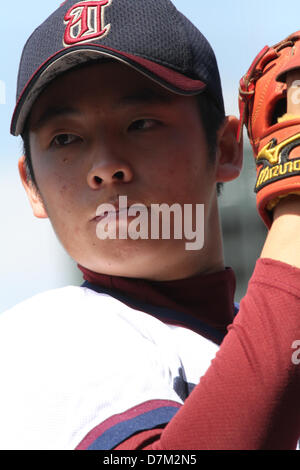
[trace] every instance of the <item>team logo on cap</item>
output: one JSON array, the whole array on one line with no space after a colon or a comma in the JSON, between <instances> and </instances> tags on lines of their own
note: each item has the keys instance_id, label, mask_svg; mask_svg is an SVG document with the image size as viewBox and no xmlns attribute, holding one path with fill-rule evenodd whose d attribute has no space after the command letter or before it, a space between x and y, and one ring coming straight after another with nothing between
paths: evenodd
<instances>
[{"instance_id":1,"label":"team logo on cap","mask_svg":"<svg viewBox=\"0 0 300 470\"><path fill-rule=\"evenodd\" d=\"M105 8L111 4L113 0L100 0L98 1L82 1L73 5L67 12L64 18L66 26L64 37L64 46L68 46L95 40L108 34L111 24L105 25L104 14Z\"/></svg>"}]
</instances>

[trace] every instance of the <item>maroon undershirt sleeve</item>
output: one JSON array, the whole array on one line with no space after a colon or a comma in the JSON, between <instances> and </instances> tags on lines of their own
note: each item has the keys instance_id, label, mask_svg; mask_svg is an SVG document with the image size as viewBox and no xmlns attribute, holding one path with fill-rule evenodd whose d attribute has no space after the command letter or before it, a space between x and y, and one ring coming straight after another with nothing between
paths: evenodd
<instances>
[{"instance_id":1,"label":"maroon undershirt sleeve","mask_svg":"<svg viewBox=\"0 0 300 470\"><path fill-rule=\"evenodd\" d=\"M295 449L300 435L300 364L293 363L292 358L297 358L297 351L292 347L294 342L300 339L300 270L289 265L268 259L259 259L249 284L247 293L241 303L239 313L228 329L228 333L210 367L176 415L164 429L156 429L139 433L119 445L116 449L172 450L231 449Z\"/></svg>"}]
</instances>

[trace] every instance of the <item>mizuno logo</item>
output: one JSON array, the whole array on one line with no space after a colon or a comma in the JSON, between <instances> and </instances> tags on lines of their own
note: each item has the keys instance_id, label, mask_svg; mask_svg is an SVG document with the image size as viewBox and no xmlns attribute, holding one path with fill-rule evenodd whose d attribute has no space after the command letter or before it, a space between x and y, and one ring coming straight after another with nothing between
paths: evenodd
<instances>
[{"instance_id":1,"label":"mizuno logo","mask_svg":"<svg viewBox=\"0 0 300 470\"><path fill-rule=\"evenodd\" d=\"M255 192L259 191L267 185L271 183L288 177L295 176L300 174L300 152L291 159L289 158L292 151L296 148L300 147L300 134L296 134L278 144L275 138L270 141L267 145L262 148L257 157L256 162L258 169L258 174L255 188Z\"/></svg>"}]
</instances>

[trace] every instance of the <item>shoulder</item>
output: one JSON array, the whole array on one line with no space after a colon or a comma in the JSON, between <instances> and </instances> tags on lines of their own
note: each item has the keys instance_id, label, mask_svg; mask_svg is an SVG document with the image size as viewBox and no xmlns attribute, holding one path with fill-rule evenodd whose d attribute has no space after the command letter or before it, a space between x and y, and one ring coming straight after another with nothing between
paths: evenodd
<instances>
[{"instance_id":1,"label":"shoulder","mask_svg":"<svg viewBox=\"0 0 300 470\"><path fill-rule=\"evenodd\" d=\"M94 293L88 289L77 287L67 287L40 294L17 305L0 316L0 374L5 385L1 389L0 411L2 424L0 424L0 441L8 448L17 444L20 448L73 448L95 427L109 418L145 402L160 400L181 401L172 386L181 365L178 355L168 340L168 327L149 315L131 309L117 300L107 295ZM147 406L141 413L148 412ZM44 425L51 422L51 426Z\"/></svg>"},{"instance_id":2,"label":"shoulder","mask_svg":"<svg viewBox=\"0 0 300 470\"><path fill-rule=\"evenodd\" d=\"M11 315L16 315L20 314L24 312L28 313L37 310L41 311L40 308L44 306L47 310L48 305L51 309L52 305L63 304L71 299L82 295L82 291L81 287L71 286L64 287L50 290L34 295L34 296L20 302L14 306L0 314L0 321L2 322L7 319Z\"/></svg>"},{"instance_id":3,"label":"shoulder","mask_svg":"<svg viewBox=\"0 0 300 470\"><path fill-rule=\"evenodd\" d=\"M99 294L85 288L70 286L63 288L47 291L22 302L0 315L0 351L13 354L13 350L23 350L23 356L30 360L34 359L34 363L39 359L35 352L39 351L46 362L55 356L56 360L68 361L66 351L72 351L72 355L80 362L82 357L92 356L97 353L99 357L104 354L110 352L110 360L102 361L102 371L108 363L112 364L114 357L118 357L119 363L133 351L133 343L137 347L143 341L143 350L147 349L147 337L153 335L157 336L157 329L161 329L165 325L153 326L156 320L152 319L142 312L135 311L119 301L105 294Z\"/></svg>"},{"instance_id":4,"label":"shoulder","mask_svg":"<svg viewBox=\"0 0 300 470\"><path fill-rule=\"evenodd\" d=\"M34 321L37 329L39 324L45 324L48 320L53 324L58 321L61 328L65 322L70 326L70 322L74 324L79 321L83 320L88 323L91 321L102 322L108 325L110 317L123 316L127 314L130 309L126 305L106 294L99 294L87 288L76 286L69 286L51 290L36 295L19 303L13 307L0 314L0 330L11 325L29 324Z\"/></svg>"},{"instance_id":5,"label":"shoulder","mask_svg":"<svg viewBox=\"0 0 300 470\"><path fill-rule=\"evenodd\" d=\"M158 363L167 370L175 362L177 367L178 357L175 344L172 348L171 332L167 325L145 313L131 308L109 295L96 293L86 288L69 286L39 294L19 304L0 315L0 355L8 357L10 365L15 364L18 368L22 362L25 368L34 370L36 366L51 369L54 362L60 365L56 371L77 367L83 377L88 370L92 376L94 367L100 367L103 380L112 380L111 371L118 370L120 376L133 369L135 377L144 372L146 366L154 370ZM4 364L0 359L0 366Z\"/></svg>"},{"instance_id":6,"label":"shoulder","mask_svg":"<svg viewBox=\"0 0 300 470\"><path fill-rule=\"evenodd\" d=\"M96 293L87 288L69 286L40 294L17 305L0 316L0 374L4 385L1 389L0 414L0 442L8 448L15 448L16 444L21 448L42 448L47 449L74 448L81 442L86 445L85 437L105 436L104 448L113 448L117 435L122 440L145 426L144 419L154 427L168 421L182 403L189 392L205 371L215 353L215 346L186 328L172 327L145 313L131 308L109 295ZM51 426L44 425L51 422Z\"/></svg>"}]
</instances>

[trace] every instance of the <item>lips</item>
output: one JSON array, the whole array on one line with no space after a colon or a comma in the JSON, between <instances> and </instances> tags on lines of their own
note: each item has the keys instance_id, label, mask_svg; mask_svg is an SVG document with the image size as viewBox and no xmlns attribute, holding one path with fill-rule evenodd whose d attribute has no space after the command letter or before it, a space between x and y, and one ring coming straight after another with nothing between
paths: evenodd
<instances>
[{"instance_id":1,"label":"lips","mask_svg":"<svg viewBox=\"0 0 300 470\"><path fill-rule=\"evenodd\" d=\"M112 211L106 211L101 215L96 216L94 219L96 222L99 222L105 218L108 220L116 218L116 220L118 220L120 216L120 215L125 217L126 213L128 218L128 208L125 209Z\"/></svg>"},{"instance_id":2,"label":"lips","mask_svg":"<svg viewBox=\"0 0 300 470\"><path fill-rule=\"evenodd\" d=\"M108 204L103 204L99 206L96 212L97 216L92 219L96 222L99 222L105 218L108 222L110 219L119 221L120 219L127 220L131 220L137 217L140 213L148 210L147 206L143 204L139 203L134 203L120 209L120 206L116 204L109 204L110 206L114 206L116 210L108 210L104 207ZM133 209L138 212L133 215L129 215L128 210Z\"/></svg>"}]
</instances>

